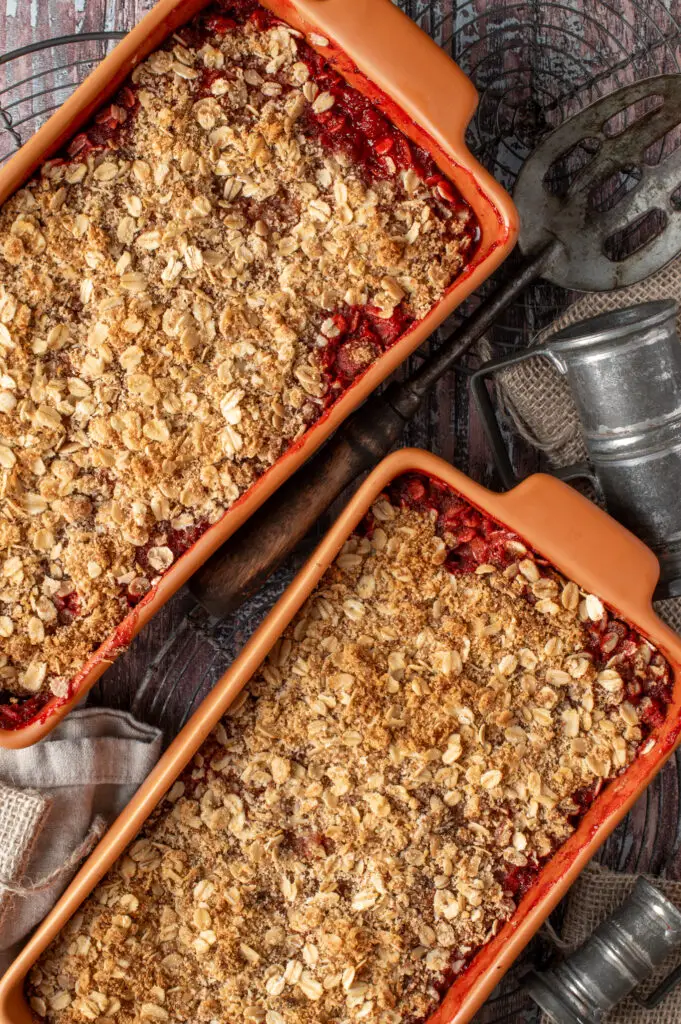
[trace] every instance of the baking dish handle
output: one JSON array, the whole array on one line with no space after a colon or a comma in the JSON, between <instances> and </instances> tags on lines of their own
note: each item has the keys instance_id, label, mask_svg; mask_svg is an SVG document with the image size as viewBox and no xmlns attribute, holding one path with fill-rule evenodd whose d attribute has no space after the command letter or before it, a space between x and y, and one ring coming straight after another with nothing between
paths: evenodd
<instances>
[{"instance_id":1,"label":"baking dish handle","mask_svg":"<svg viewBox=\"0 0 681 1024\"><path fill-rule=\"evenodd\" d=\"M418 123L440 140L444 129L447 136L463 143L466 129L477 107L478 93L472 82L451 58L424 32L415 30L414 22L390 0L294 0L295 8L311 25L322 30L344 50L352 54L353 60L363 73L382 87L389 81L391 95L412 117L411 102L416 97L420 108ZM427 94L423 92L420 77L427 68ZM378 48L378 60L376 40L383 41Z\"/></svg>"},{"instance_id":2,"label":"baking dish handle","mask_svg":"<svg viewBox=\"0 0 681 1024\"><path fill-rule=\"evenodd\" d=\"M612 606L618 607L620 596L625 593L630 606L649 613L661 566L652 551L628 530L601 509L568 485L547 474L534 474L504 494L497 495L495 505L501 520L527 538L539 538L537 545L543 554L569 577L576 577L584 587L598 594Z\"/></svg>"}]
</instances>

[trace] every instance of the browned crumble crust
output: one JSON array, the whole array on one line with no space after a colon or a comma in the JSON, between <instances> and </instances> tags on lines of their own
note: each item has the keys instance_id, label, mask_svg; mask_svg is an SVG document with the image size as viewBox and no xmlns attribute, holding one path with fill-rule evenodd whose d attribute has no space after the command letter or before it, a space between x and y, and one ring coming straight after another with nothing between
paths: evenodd
<instances>
[{"instance_id":1,"label":"browned crumble crust","mask_svg":"<svg viewBox=\"0 0 681 1024\"><path fill-rule=\"evenodd\" d=\"M211 39L197 51L176 41L149 57L132 75L138 105L110 150L64 163L48 163L39 177L7 202L0 212L0 688L21 694L47 689L62 697L72 676L127 612L123 590L138 600L176 558L167 535L211 524L319 417L328 395L319 354L337 332L329 313L346 305L376 305L388 319L400 303L412 318L427 314L463 265L465 211L457 221L413 171L368 185L357 168L302 134L298 123L309 104L327 104L298 58L296 36L281 24L261 32L251 25ZM76 593L76 618L62 604Z\"/></svg>"},{"instance_id":2,"label":"browned crumble crust","mask_svg":"<svg viewBox=\"0 0 681 1024\"><path fill-rule=\"evenodd\" d=\"M370 539L353 536L254 679L130 847L33 969L29 987L31 1007L49 1022L240 1021L275 1024L359 1021L390 1023L424 1019L437 1001L439 989L469 953L490 939L515 908L505 881L513 871L537 863L573 833L574 793L618 772L633 760L642 737L636 707L623 699L623 682L615 668L597 672L584 647L584 620L603 618L602 602L556 575L541 576L536 564L514 541L517 560L503 572L482 564L474 575L451 576L442 565L445 548L427 514L396 508L381 498L372 509L376 526ZM642 640L638 656L647 664L653 649Z\"/></svg>"}]
</instances>

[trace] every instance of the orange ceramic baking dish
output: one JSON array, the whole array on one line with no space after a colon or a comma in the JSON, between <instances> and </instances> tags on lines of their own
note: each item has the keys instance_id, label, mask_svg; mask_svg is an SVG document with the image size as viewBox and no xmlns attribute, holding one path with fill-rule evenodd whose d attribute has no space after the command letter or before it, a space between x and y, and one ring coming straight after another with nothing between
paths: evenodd
<instances>
[{"instance_id":1,"label":"orange ceramic baking dish","mask_svg":"<svg viewBox=\"0 0 681 1024\"><path fill-rule=\"evenodd\" d=\"M396 125L432 156L441 169L453 182L478 217L481 237L473 260L431 312L376 361L316 424L182 557L87 662L73 680L68 698L52 698L34 718L18 728L0 728L0 747L25 747L39 740L78 702L143 626L217 548L285 481L364 399L494 271L513 248L517 232L517 215L509 197L472 157L465 144L464 134L477 102L476 90L462 72L417 26L388 0L262 0L263 5L300 30L330 40L329 47L314 47L328 57L354 86L379 102ZM178 28L206 6L209 0L161 0L0 172L0 204L21 187L41 163L60 149L121 84L134 67Z\"/></svg>"},{"instance_id":2,"label":"orange ceramic baking dish","mask_svg":"<svg viewBox=\"0 0 681 1024\"><path fill-rule=\"evenodd\" d=\"M598 848L631 807L676 747L681 736L681 639L657 618L650 603L660 568L652 552L615 521L568 486L549 476L533 475L507 494L496 494L480 486L437 457L418 450L405 449L388 457L374 470L227 673L189 721L124 812L119 817L63 896L0 982L0 1024L31 1024L33 1018L24 997L24 982L31 967L128 844L294 617L374 500L392 480L408 471L417 471L443 480L484 512L516 532L553 565L588 592L596 594L650 639L671 663L675 684L665 721L652 734L638 758L600 794L573 835L547 863L507 924L475 957L466 971L453 985L428 1024L466 1024Z\"/></svg>"}]
</instances>

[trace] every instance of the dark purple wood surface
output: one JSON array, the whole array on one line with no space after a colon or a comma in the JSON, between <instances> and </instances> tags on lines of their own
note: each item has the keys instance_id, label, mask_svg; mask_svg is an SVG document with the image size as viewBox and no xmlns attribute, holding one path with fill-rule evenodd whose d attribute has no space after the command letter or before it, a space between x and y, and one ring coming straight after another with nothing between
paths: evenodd
<instances>
[{"instance_id":1,"label":"dark purple wood surface","mask_svg":"<svg viewBox=\"0 0 681 1024\"><path fill-rule=\"evenodd\" d=\"M681 0L424 0L401 0L400 5L460 62L480 90L480 106L469 133L470 146L491 171L510 188L525 157L545 132L598 96L639 77L680 69ZM212 622L184 590L175 597L103 678L90 700L132 710L140 717L161 725L168 741L222 673L293 574L289 565L247 606L225 623ZM662 873L681 879L681 844L679 840L679 760L673 758L603 849L600 860L617 870ZM152 0L0 0L0 55L34 41L77 32L118 31L131 27L152 5ZM466 373L450 374L442 381L407 434L406 443L430 449L489 486L495 483L486 442L468 403ZM88 67L42 73L74 60L87 61L104 55L105 44L80 44L25 57L0 68L0 102L17 124L37 109L45 110L67 96L70 83ZM521 345L564 306L568 298L548 285L539 285L509 312L491 340L499 352ZM481 1022L535 1020L526 1001L503 1000L483 1011ZM538 467L534 455L515 445L517 470L525 474ZM22 137L34 124L30 119L17 128ZM2 141L6 152L11 139L4 134ZM16 84L34 75L33 84ZM45 97L30 98L44 89Z\"/></svg>"}]
</instances>

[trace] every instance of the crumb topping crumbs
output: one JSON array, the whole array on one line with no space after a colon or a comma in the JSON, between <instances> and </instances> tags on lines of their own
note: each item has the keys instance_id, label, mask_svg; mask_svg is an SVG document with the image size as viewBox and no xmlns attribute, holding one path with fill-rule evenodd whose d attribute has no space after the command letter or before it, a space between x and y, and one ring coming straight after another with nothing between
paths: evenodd
<instances>
[{"instance_id":1,"label":"crumb topping crumbs","mask_svg":"<svg viewBox=\"0 0 681 1024\"><path fill-rule=\"evenodd\" d=\"M334 95L317 87L308 43L281 22L237 24L209 17L195 22L140 64L120 94L71 145L68 156L46 163L38 176L2 206L0 222L0 691L22 695L50 693L65 697L74 673L192 542L248 489L404 329L431 309L464 266L473 214L439 179L435 185L384 155L388 174L371 177L343 151L333 152L310 127L333 116Z\"/></svg>"},{"instance_id":2,"label":"crumb topping crumbs","mask_svg":"<svg viewBox=\"0 0 681 1024\"><path fill-rule=\"evenodd\" d=\"M232 1020L271 1024L363 1021L390 1024L426 1019L445 987L512 914L528 879L573 830L591 795L633 760L646 733L646 693L669 681L669 667L653 647L605 609L601 601L538 560L517 537L461 502L445 530L438 509L415 508L395 491L378 499L362 529L352 536L266 661L128 849L31 971L28 991L34 1012L54 1024L132 1024L141 1020L208 1022ZM455 529L478 553L477 564L463 572L450 561Z\"/></svg>"}]
</instances>

